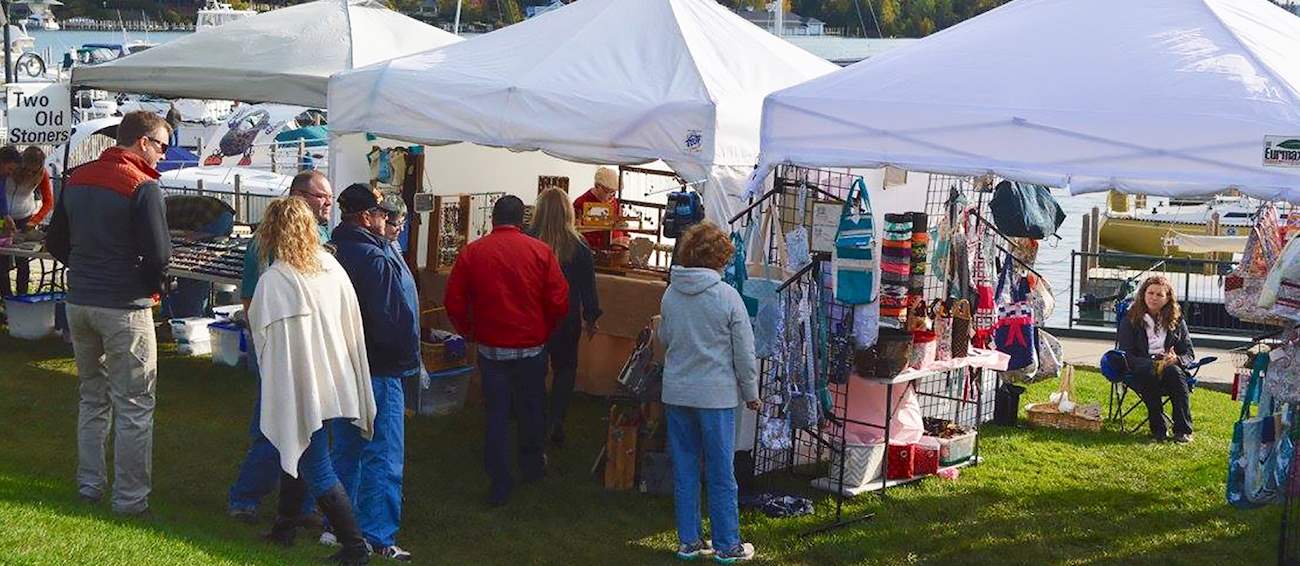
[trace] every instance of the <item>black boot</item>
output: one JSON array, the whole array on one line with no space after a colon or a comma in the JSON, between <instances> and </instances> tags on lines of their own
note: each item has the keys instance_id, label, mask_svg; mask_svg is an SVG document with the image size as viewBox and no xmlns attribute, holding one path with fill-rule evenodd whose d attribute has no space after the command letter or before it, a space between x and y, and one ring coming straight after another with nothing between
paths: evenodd
<instances>
[{"instance_id":1,"label":"black boot","mask_svg":"<svg viewBox=\"0 0 1300 566\"><path fill-rule=\"evenodd\" d=\"M367 564L369 559L369 551L356 520L348 495L341 484L336 484L333 488L316 500L318 507L331 526L342 549L330 556L330 559L344 565L360 565Z\"/></svg>"},{"instance_id":2,"label":"black boot","mask_svg":"<svg viewBox=\"0 0 1300 566\"><path fill-rule=\"evenodd\" d=\"M291 546L296 536L299 523L298 516L307 496L307 484L302 478L294 478L282 472L280 483L280 494L277 509L277 516L270 532L263 536L267 541L284 546Z\"/></svg>"}]
</instances>

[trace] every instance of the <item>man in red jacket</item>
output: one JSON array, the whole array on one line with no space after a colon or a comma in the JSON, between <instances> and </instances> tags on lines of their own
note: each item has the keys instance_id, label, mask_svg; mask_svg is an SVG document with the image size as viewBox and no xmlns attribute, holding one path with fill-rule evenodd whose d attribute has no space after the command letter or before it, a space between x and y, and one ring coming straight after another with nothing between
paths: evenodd
<instances>
[{"instance_id":1,"label":"man in red jacket","mask_svg":"<svg viewBox=\"0 0 1300 566\"><path fill-rule=\"evenodd\" d=\"M518 460L525 484L541 479L545 475L543 453L545 378L547 367L544 347L551 332L568 312L568 286L554 252L546 244L521 232L525 207L519 198L507 195L497 201L492 211L493 232L462 249L449 277L444 301L449 317L461 335L478 344L479 366L487 413L485 437L485 463L491 483L488 502L493 507L505 504L513 487L508 444L508 419L513 408L517 422Z\"/></svg>"}]
</instances>

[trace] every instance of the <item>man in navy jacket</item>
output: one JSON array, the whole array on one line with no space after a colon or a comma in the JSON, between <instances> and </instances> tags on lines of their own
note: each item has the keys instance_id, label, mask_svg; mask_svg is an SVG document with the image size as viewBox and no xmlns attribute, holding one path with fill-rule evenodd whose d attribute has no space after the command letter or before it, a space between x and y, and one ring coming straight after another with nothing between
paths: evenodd
<instances>
[{"instance_id":1,"label":"man in navy jacket","mask_svg":"<svg viewBox=\"0 0 1300 566\"><path fill-rule=\"evenodd\" d=\"M365 184L353 184L339 194L337 201L344 220L332 233L331 243L336 247L336 257L351 279L359 301L377 410L373 438L369 443L360 437L360 429L342 420L333 422L334 454L335 469L352 499L363 535L379 555L400 560L410 560L410 554L398 547L395 540L400 523L404 448L404 397L402 379L420 373L419 314L415 281L383 234L387 216L373 190Z\"/></svg>"}]
</instances>

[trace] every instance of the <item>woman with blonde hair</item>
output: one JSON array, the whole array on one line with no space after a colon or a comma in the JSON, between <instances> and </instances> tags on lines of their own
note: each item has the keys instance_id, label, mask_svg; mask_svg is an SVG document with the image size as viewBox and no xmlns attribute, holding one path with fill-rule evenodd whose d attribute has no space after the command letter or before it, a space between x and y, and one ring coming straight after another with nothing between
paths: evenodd
<instances>
[{"instance_id":1,"label":"woman with blonde hair","mask_svg":"<svg viewBox=\"0 0 1300 566\"><path fill-rule=\"evenodd\" d=\"M537 200L529 233L549 245L556 254L569 287L569 312L550 337L547 346L553 378L547 413L547 433L554 444L562 446L565 438L564 421L576 378L580 334L584 331L589 341L598 329L597 321L602 313L596 291L593 254L584 238L576 231L573 207L566 192L553 188L541 193Z\"/></svg>"},{"instance_id":2,"label":"woman with blonde hair","mask_svg":"<svg viewBox=\"0 0 1300 566\"><path fill-rule=\"evenodd\" d=\"M332 527L342 549L330 558L345 564L366 564L369 553L354 514L350 500L332 465L325 422L345 418L371 438L376 411L358 301L349 277L335 258L322 248L315 216L303 199L291 197L273 201L268 207L254 239L262 263L271 263L259 279L247 315L259 364L261 389L260 428L279 453L282 474L277 519L266 539L285 545L292 544L299 526L299 513L309 492Z\"/></svg>"},{"instance_id":3,"label":"woman with blonde hair","mask_svg":"<svg viewBox=\"0 0 1300 566\"><path fill-rule=\"evenodd\" d=\"M1192 441L1192 417L1190 411L1187 367L1196 360L1185 321L1171 283L1163 276L1157 275L1148 278L1140 285L1133 303L1118 324L1118 349L1124 352L1128 361L1130 385L1140 396L1147 408L1149 425L1153 437L1158 443L1168 440L1162 397L1167 396L1171 398L1174 442L1184 443Z\"/></svg>"},{"instance_id":4,"label":"woman with blonde hair","mask_svg":"<svg viewBox=\"0 0 1300 566\"><path fill-rule=\"evenodd\" d=\"M29 146L21 154L21 158L14 170L4 181L4 197L1 201L8 201L9 209L7 214L18 231L38 226L50 213L54 205L51 181L45 164L46 154L39 146ZM0 255L0 295L22 295L27 293L30 281L30 265L27 259ZM17 271L15 283L11 289L8 274L11 265L16 265Z\"/></svg>"},{"instance_id":5,"label":"woman with blonde hair","mask_svg":"<svg viewBox=\"0 0 1300 566\"><path fill-rule=\"evenodd\" d=\"M667 417L668 440L674 472L674 501L679 542L677 557L688 561L711 553L722 564L754 558L754 545L743 543L740 536L736 480L733 467L736 411L742 403L751 409L759 409L756 359L750 319L738 291L722 282L721 270L729 263L735 250L728 235L712 222L703 222L688 229L678 243L677 265L672 266L669 286L663 297L658 335L666 350L663 377L662 399ZM708 492L711 540L703 536L700 511L701 463Z\"/></svg>"}]
</instances>

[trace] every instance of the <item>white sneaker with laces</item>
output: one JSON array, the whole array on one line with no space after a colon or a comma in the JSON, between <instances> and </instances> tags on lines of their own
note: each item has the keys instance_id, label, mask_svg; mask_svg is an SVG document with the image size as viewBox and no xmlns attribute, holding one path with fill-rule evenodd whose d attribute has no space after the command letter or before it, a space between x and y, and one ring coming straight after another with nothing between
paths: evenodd
<instances>
[{"instance_id":1,"label":"white sneaker with laces","mask_svg":"<svg viewBox=\"0 0 1300 566\"><path fill-rule=\"evenodd\" d=\"M715 551L714 558L718 563L728 564L741 561L748 561L753 559L756 554L755 547L750 543L742 543L740 548L725 552L721 551Z\"/></svg>"}]
</instances>

